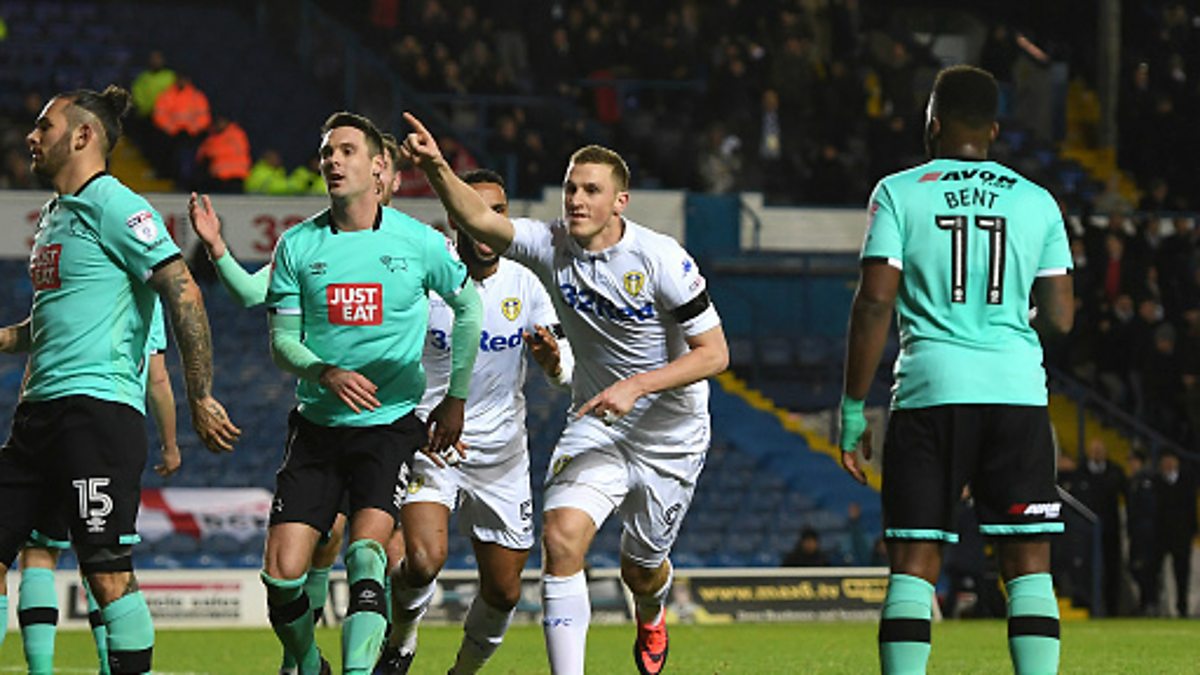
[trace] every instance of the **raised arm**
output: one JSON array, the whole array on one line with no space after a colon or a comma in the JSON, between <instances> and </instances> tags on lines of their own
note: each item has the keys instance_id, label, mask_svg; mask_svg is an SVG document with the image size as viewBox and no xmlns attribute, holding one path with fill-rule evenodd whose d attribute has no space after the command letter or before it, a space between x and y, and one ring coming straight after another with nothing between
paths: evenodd
<instances>
[{"instance_id":1,"label":"raised arm","mask_svg":"<svg viewBox=\"0 0 1200 675\"><path fill-rule=\"evenodd\" d=\"M0 352L7 353L25 353L29 351L31 343L30 318L28 317L18 323L0 328Z\"/></svg>"},{"instance_id":2,"label":"raised arm","mask_svg":"<svg viewBox=\"0 0 1200 675\"><path fill-rule=\"evenodd\" d=\"M406 136L401 147L401 154L423 171L454 223L463 229L474 239L501 253L507 250L514 237L514 226L507 217L492 210L475 190L460 179L442 155L433 136L415 116L406 112L403 117L415 131Z\"/></svg>"},{"instance_id":3,"label":"raised arm","mask_svg":"<svg viewBox=\"0 0 1200 675\"><path fill-rule=\"evenodd\" d=\"M149 279L149 283L158 293L169 316L183 362L187 397L194 427L202 442L212 451L230 451L240 432L231 422L223 407L212 395L212 347L210 330L201 292L181 258L177 259L156 270Z\"/></svg>"},{"instance_id":4,"label":"raised arm","mask_svg":"<svg viewBox=\"0 0 1200 675\"><path fill-rule=\"evenodd\" d=\"M246 271L228 249L221 234L222 226L208 196L192 193L189 203L189 221L193 229L203 244L209 257L213 262L219 279L230 294L242 307L247 308L263 304L266 298L270 276L269 266L265 266L252 274Z\"/></svg>"}]
</instances>

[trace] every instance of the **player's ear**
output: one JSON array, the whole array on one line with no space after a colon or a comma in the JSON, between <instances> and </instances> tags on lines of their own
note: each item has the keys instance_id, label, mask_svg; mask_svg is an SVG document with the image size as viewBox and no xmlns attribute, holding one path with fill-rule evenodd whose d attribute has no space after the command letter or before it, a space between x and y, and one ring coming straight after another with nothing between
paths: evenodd
<instances>
[{"instance_id":1,"label":"player's ear","mask_svg":"<svg viewBox=\"0 0 1200 675\"><path fill-rule=\"evenodd\" d=\"M630 195L628 191L619 191L616 196L616 200L614 206L614 211L617 215L621 215L629 203Z\"/></svg>"},{"instance_id":2,"label":"player's ear","mask_svg":"<svg viewBox=\"0 0 1200 675\"><path fill-rule=\"evenodd\" d=\"M91 125L85 122L78 125L73 132L73 149L77 151L83 150L87 145L95 139L95 132Z\"/></svg>"},{"instance_id":3,"label":"player's ear","mask_svg":"<svg viewBox=\"0 0 1200 675\"><path fill-rule=\"evenodd\" d=\"M999 130L999 123L994 121L991 126L989 140L994 142L998 136Z\"/></svg>"}]
</instances>

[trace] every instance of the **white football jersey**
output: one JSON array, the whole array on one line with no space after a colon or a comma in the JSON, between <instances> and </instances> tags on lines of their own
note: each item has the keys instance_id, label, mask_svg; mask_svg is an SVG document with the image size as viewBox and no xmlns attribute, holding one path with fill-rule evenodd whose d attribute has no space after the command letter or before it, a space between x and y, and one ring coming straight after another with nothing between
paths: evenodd
<instances>
[{"instance_id":1,"label":"white football jersey","mask_svg":"<svg viewBox=\"0 0 1200 675\"><path fill-rule=\"evenodd\" d=\"M534 325L541 325L549 328L559 323L548 295L541 283L529 270L517 263L501 259L496 273L476 284L483 306L482 330L465 413L465 423L462 439L469 446L464 464L473 465L495 464L505 458L492 455L508 445L510 440L523 431L526 416L523 389L527 362L522 332L534 333ZM422 360L427 378L426 392L416 412L425 420L448 391L451 368L451 344L454 314L441 297L431 293L428 330ZM566 349L566 342L560 342L560 349Z\"/></svg>"},{"instance_id":2,"label":"white football jersey","mask_svg":"<svg viewBox=\"0 0 1200 675\"><path fill-rule=\"evenodd\" d=\"M719 325L721 321L706 292L706 282L693 259L676 240L627 220L621 241L598 253L586 251L570 236L567 225L560 219L548 223L529 219L514 219L514 240L505 254L533 269L549 290L576 360L572 378L573 408L577 408L620 379L660 368L689 351L685 338L701 334ZM708 424L708 384L704 381L642 397L626 419L642 430L674 428L690 419L699 424Z\"/></svg>"}]
</instances>

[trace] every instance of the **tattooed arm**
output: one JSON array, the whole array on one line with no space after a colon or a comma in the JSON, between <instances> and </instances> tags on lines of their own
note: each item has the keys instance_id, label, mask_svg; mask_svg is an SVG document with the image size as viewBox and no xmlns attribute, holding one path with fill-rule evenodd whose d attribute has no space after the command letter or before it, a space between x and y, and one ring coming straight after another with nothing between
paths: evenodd
<instances>
[{"instance_id":1,"label":"tattooed arm","mask_svg":"<svg viewBox=\"0 0 1200 675\"><path fill-rule=\"evenodd\" d=\"M29 351L31 343L30 318L28 317L18 323L0 328L0 352L9 353L24 353Z\"/></svg>"},{"instance_id":2,"label":"tattooed arm","mask_svg":"<svg viewBox=\"0 0 1200 675\"><path fill-rule=\"evenodd\" d=\"M181 258L163 266L152 274L148 282L158 293L168 314L183 362L186 391L194 427L202 442L212 451L230 450L240 432L229 419L223 407L212 395L212 346L209 325L201 292Z\"/></svg>"}]
</instances>

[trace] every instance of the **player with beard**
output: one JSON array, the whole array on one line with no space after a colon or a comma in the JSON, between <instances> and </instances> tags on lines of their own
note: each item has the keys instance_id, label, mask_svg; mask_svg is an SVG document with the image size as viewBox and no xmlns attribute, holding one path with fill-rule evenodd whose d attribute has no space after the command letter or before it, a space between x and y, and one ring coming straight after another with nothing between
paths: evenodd
<instances>
[{"instance_id":1,"label":"player with beard","mask_svg":"<svg viewBox=\"0 0 1200 675\"><path fill-rule=\"evenodd\" d=\"M182 358L193 427L210 451L229 451L239 432L212 394L212 348L202 297L160 217L148 203L106 172L107 161L121 133L120 120L129 107L129 94L112 85L102 93L82 89L57 95L46 105L27 138L34 172L51 184L57 195L41 210L29 267L34 290L32 312L24 322L0 329L0 352L29 352L28 373L9 439L0 451L0 582L41 518L64 516L81 570L98 603L107 643L110 669L115 673L142 673L151 669L154 636L151 616L133 574L132 545L138 541L135 525L140 498L140 476L148 453L144 424L147 343L157 297L168 312Z\"/></svg>"}]
</instances>

